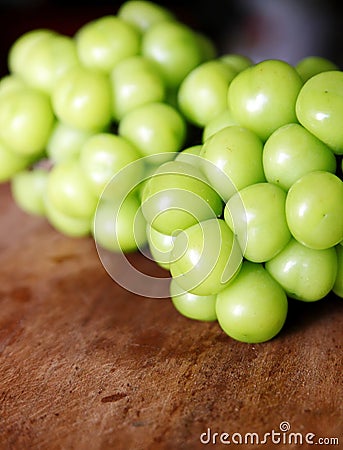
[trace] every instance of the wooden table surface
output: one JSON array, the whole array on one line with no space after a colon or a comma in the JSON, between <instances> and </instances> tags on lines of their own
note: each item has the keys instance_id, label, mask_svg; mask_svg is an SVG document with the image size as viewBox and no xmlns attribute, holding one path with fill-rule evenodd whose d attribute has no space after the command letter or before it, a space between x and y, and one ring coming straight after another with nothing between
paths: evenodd
<instances>
[{"instance_id":1,"label":"wooden table surface","mask_svg":"<svg viewBox=\"0 0 343 450\"><path fill-rule=\"evenodd\" d=\"M319 443L319 438L339 438L340 445L331 445L326 448L343 448L342 371L343 302L334 296L313 304L292 301L287 322L282 332L270 342L254 345L239 343L226 336L216 323L203 323L186 319L177 313L168 299L143 298L133 294L116 284L102 266L92 238L74 239L63 236L49 226L44 219L28 216L17 208L11 197L9 185L0 186L0 449L131 450L228 448L217 440L224 431L223 440L233 439L232 447L249 433L256 433L261 440L268 432L266 448L314 448L304 439ZM142 270L161 277L161 269L139 253L132 258ZM288 443L292 432L297 434L298 446ZM238 446L242 448L262 448L261 444ZM217 443L204 445L210 438Z\"/></svg>"}]
</instances>

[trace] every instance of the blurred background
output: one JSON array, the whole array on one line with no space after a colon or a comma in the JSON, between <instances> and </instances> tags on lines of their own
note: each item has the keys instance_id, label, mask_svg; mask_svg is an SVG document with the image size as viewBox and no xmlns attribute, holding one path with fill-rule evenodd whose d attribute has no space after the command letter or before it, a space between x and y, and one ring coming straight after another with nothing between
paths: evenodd
<instances>
[{"instance_id":1,"label":"blurred background","mask_svg":"<svg viewBox=\"0 0 343 450\"><path fill-rule=\"evenodd\" d=\"M341 68L343 64L343 53L342 18L339 0L241 0L171 1L158 0L155 2L171 9L179 19L212 38L221 54L231 52L244 54L256 62L269 58L280 58L292 64L296 63L305 56L316 55L329 58ZM7 55L11 44L24 32L34 28L45 27L70 35L74 34L78 28L88 21L106 14L114 14L122 2L113 0L0 0L0 75L7 73Z\"/></svg>"}]
</instances>

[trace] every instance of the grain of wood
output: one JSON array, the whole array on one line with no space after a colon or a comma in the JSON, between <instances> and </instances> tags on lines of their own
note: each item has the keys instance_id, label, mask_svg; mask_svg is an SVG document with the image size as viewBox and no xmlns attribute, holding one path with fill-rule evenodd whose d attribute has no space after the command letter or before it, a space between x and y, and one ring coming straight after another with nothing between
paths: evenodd
<instances>
[{"instance_id":1,"label":"grain of wood","mask_svg":"<svg viewBox=\"0 0 343 450\"><path fill-rule=\"evenodd\" d=\"M221 443L203 445L199 437L210 429L212 433L258 433L261 438L270 431L280 432L280 423L289 422L291 430L280 435L315 433L314 441L320 437L337 437L343 446L342 381L342 342L343 326L342 301L333 296L313 304L291 302L288 320L282 332L273 340L264 344L252 345L235 342L224 334L216 323L201 323L184 318L176 312L168 299L141 298L123 289L112 280L101 265L92 239L73 239L63 236L51 228L44 219L27 216L14 205L8 185L1 185L0 194L0 450L135 450L189 450L205 448L227 448ZM139 266L159 276L160 269L139 253L132 257ZM300 446L279 443L274 448L287 449ZM314 447L303 442L302 449ZM255 444L242 448L257 448Z\"/></svg>"}]
</instances>

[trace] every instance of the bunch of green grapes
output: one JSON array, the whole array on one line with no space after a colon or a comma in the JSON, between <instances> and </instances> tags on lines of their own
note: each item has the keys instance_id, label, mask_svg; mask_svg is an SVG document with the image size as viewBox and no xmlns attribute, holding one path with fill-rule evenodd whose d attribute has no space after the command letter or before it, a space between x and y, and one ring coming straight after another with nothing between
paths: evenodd
<instances>
[{"instance_id":1,"label":"bunch of green grapes","mask_svg":"<svg viewBox=\"0 0 343 450\"><path fill-rule=\"evenodd\" d=\"M264 342L276 336L284 325L287 315L289 298L307 302L319 301L332 292L343 298L343 194L342 171L343 137L343 73L329 61L312 57L306 58L294 67L283 61L273 59L245 65L246 61L234 55L225 55L227 60L238 59L237 73L224 88L217 80L222 72L217 60L204 63L191 71L181 84L178 93L179 108L188 120L202 128L202 142L179 153L173 161L160 166L146 183L142 197L142 212L149 225L148 240L152 254L158 263L171 272L170 295L176 308L187 317L200 320L217 320L227 335L244 342ZM218 105L217 113L210 115L213 105Z\"/></svg>"},{"instance_id":2,"label":"bunch of green grapes","mask_svg":"<svg viewBox=\"0 0 343 450\"><path fill-rule=\"evenodd\" d=\"M127 0L115 14L96 19L84 25L71 38L48 29L33 30L20 37L11 47L8 57L9 74L0 81L0 182L10 181L15 202L26 212L45 216L52 226L69 236L93 236L97 245L111 252L126 253L147 248L157 264L170 272L170 297L177 310L189 318L205 321L216 321L230 337L245 342L264 342L276 336L285 324L289 298L310 302L322 299L331 291L343 298L343 195L342 172L343 136L343 73L329 60L317 57L304 58L295 67L277 58L255 63L245 56L233 54L219 55L210 39L178 20L170 10L148 1Z\"/></svg>"},{"instance_id":3,"label":"bunch of green grapes","mask_svg":"<svg viewBox=\"0 0 343 450\"><path fill-rule=\"evenodd\" d=\"M175 104L176 91L183 78L196 66L214 56L215 48L209 39L182 23L168 9L147 1L128 1L114 14L95 19L81 27L73 37L66 36L49 29L35 29L24 34L10 48L8 59L9 74L0 81L0 182L11 180L15 200L25 211L46 216L53 226L67 235L82 236L92 233L93 219L102 192L108 181L124 166L147 155L163 152L167 161L171 154L181 149L187 136L187 123ZM137 248L135 242L123 236L122 243L126 252ZM138 197L134 195L128 200L131 208L139 208ZM137 173L131 173L132 181L139 178L141 174L137 165Z\"/></svg>"}]
</instances>

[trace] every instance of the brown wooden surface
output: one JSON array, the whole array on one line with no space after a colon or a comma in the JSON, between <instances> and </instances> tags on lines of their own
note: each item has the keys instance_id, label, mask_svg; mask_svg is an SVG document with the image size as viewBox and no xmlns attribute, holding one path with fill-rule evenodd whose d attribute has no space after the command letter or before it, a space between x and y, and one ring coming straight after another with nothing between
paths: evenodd
<instances>
[{"instance_id":1,"label":"brown wooden surface","mask_svg":"<svg viewBox=\"0 0 343 450\"><path fill-rule=\"evenodd\" d=\"M119 287L102 267L92 239L68 239L52 229L43 219L28 216L14 205L7 185L1 185L0 193L0 449L80 449L103 450L227 448L231 446L201 444L199 436L209 428L214 432L241 433L256 432L262 435L273 430L278 433L281 421L288 421L293 432L316 434L314 441L320 437L339 437L340 445L325 448L342 448L342 329L343 325L342 300L332 297L314 304L292 303L287 324L279 336L268 343L252 345L235 342L224 334L216 323L201 323L184 318L175 311L169 300L140 298ZM134 258L142 268L158 275L159 271L153 263L138 254ZM265 448L314 448L306 444L295 446L268 443ZM264 448L246 445L239 448Z\"/></svg>"}]
</instances>

